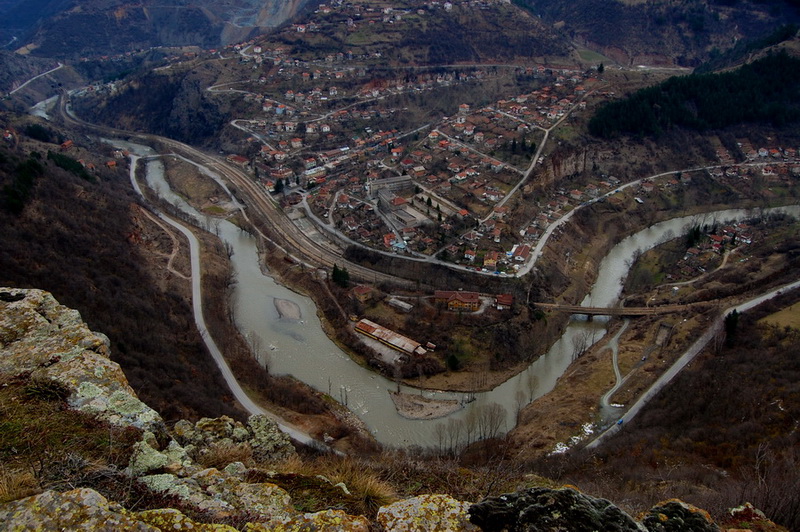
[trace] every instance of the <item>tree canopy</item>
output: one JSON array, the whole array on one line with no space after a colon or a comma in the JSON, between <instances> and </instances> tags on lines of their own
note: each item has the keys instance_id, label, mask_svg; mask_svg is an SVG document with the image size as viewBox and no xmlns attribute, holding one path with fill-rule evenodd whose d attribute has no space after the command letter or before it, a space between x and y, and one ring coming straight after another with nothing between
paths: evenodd
<instances>
[{"instance_id":1,"label":"tree canopy","mask_svg":"<svg viewBox=\"0 0 800 532\"><path fill-rule=\"evenodd\" d=\"M675 126L699 131L722 128L736 124L765 122L779 127L800 120L800 61L783 52L768 56L731 72L673 77L655 86L642 89L622 100L610 103L599 109L590 121L589 130L593 135L606 138L622 134L641 136L657 136Z\"/></svg>"}]
</instances>

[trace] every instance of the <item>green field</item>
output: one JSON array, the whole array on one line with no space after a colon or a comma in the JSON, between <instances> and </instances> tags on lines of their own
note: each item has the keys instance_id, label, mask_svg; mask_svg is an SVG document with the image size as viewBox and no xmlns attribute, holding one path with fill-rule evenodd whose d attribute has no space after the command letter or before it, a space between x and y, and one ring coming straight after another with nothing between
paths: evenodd
<instances>
[{"instance_id":1,"label":"green field","mask_svg":"<svg viewBox=\"0 0 800 532\"><path fill-rule=\"evenodd\" d=\"M791 306L780 311L772 314L758 321L765 324L775 325L782 328L785 327L800 329L800 303L796 303Z\"/></svg>"},{"instance_id":2,"label":"green field","mask_svg":"<svg viewBox=\"0 0 800 532\"><path fill-rule=\"evenodd\" d=\"M600 63L601 62L611 62L608 58L596 52L586 49L578 50L578 54L581 60L588 62Z\"/></svg>"}]
</instances>

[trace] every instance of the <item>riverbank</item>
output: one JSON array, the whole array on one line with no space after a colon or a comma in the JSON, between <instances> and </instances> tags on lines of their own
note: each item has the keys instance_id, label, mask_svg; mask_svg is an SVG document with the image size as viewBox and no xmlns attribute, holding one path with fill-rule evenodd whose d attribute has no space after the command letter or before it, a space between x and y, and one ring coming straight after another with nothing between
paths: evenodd
<instances>
[{"instance_id":1,"label":"riverbank","mask_svg":"<svg viewBox=\"0 0 800 532\"><path fill-rule=\"evenodd\" d=\"M728 261L726 267L699 277L689 283L682 283L679 290L666 290L659 284L637 295L639 305L652 300L659 304L671 304L697 300L709 301L708 305L693 307L691 311L657 317L642 317L634 319L619 340L618 362L623 384L608 400L613 405L608 414L622 416L650 387L696 340L706 332L721 310L764 291L796 279L796 263L792 251L797 245L797 222L781 223L779 219L768 223L760 222L752 240L736 261ZM610 350L605 349L605 340L595 346L570 365L551 392L534 401L520 412L517 427L509 433L511 445L529 460L583 442L601 420L598 414L599 398L616 384ZM653 255L670 254L671 246L666 244L647 253ZM712 344L713 349L720 349L723 337L717 337ZM775 240L785 242L781 250L774 246ZM677 278L677 272L666 268L665 272ZM611 335L617 326L611 321ZM664 265L671 262L662 257ZM660 261L649 259L648 264Z\"/></svg>"},{"instance_id":2,"label":"riverbank","mask_svg":"<svg viewBox=\"0 0 800 532\"><path fill-rule=\"evenodd\" d=\"M262 359L256 360L252 352L253 347L242 335L230 318L234 314L230 304L229 292L236 284L236 275L231 263L231 249L221 239L226 220L218 218L209 223L216 234L194 227L190 229L199 242L200 264L204 308L210 335L223 345L225 359L247 397L238 397L240 405L253 404L242 409L242 416L256 408L267 410L273 415L279 417L289 430L295 429L298 441L307 440L306 436L328 443L332 448L341 451L352 449L372 449L375 445L374 439L365 425L344 407L328 399L326 395L292 376L270 374ZM193 169L184 162L166 159L161 191L166 190L173 174L184 176ZM275 305L280 315L292 321L298 321L303 317L300 307L289 299L275 298Z\"/></svg>"}]
</instances>

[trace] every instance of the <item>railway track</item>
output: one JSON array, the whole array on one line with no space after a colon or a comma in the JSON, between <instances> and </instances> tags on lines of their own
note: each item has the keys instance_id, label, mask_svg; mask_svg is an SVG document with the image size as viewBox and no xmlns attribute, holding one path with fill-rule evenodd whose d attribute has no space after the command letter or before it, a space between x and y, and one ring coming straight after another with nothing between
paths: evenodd
<instances>
[{"instance_id":1,"label":"railway track","mask_svg":"<svg viewBox=\"0 0 800 532\"><path fill-rule=\"evenodd\" d=\"M251 224L260 237L273 244L294 260L307 266L332 269L334 264L347 269L351 278L371 282L386 282L413 288L415 283L407 279L374 270L346 260L342 255L316 242L307 235L288 218L262 188L245 173L221 160L198 149L178 141L156 135L132 132L90 123L76 117L67 111L68 98L62 92L57 105L61 119L69 126L86 129L93 133L108 137L119 137L135 139L148 144L157 143L180 155L192 160L217 172L245 196L243 199L263 221L275 231L277 238L268 235L251 220Z\"/></svg>"}]
</instances>

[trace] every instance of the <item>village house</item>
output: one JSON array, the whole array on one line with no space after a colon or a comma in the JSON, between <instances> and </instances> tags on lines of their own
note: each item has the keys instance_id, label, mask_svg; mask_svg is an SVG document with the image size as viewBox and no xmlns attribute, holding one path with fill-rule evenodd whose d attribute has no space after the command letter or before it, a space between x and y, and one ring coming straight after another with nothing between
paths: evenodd
<instances>
[{"instance_id":1,"label":"village house","mask_svg":"<svg viewBox=\"0 0 800 532\"><path fill-rule=\"evenodd\" d=\"M531 248L528 244L524 244L517 247L513 254L513 257L515 261L524 263L530 255Z\"/></svg>"},{"instance_id":2,"label":"village house","mask_svg":"<svg viewBox=\"0 0 800 532\"><path fill-rule=\"evenodd\" d=\"M514 299L513 294L498 294L495 299L495 305L498 310L504 310L511 309L513 305Z\"/></svg>"},{"instance_id":3,"label":"village house","mask_svg":"<svg viewBox=\"0 0 800 532\"><path fill-rule=\"evenodd\" d=\"M372 298L372 287L365 285L359 285L354 287L352 291L353 297L361 303L365 303L369 302Z\"/></svg>"},{"instance_id":4,"label":"village house","mask_svg":"<svg viewBox=\"0 0 800 532\"><path fill-rule=\"evenodd\" d=\"M246 168L249 163L249 159L240 155L235 154L231 154L226 157L227 161L233 164L242 168Z\"/></svg>"},{"instance_id":5,"label":"village house","mask_svg":"<svg viewBox=\"0 0 800 532\"><path fill-rule=\"evenodd\" d=\"M484 256L484 260L483 262L484 268L488 269L492 271L496 270L500 257L500 253L496 251L488 251Z\"/></svg>"},{"instance_id":6,"label":"village house","mask_svg":"<svg viewBox=\"0 0 800 532\"><path fill-rule=\"evenodd\" d=\"M449 311L477 311L480 307L480 298L478 292L458 291L435 291L434 297L435 303L446 304Z\"/></svg>"}]
</instances>

